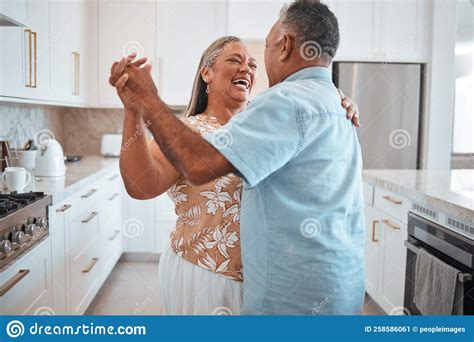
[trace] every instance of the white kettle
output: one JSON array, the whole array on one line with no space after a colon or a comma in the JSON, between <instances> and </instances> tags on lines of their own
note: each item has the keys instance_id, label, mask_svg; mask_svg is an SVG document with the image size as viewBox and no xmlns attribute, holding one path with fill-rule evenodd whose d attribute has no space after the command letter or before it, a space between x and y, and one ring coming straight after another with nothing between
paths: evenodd
<instances>
[{"instance_id":1,"label":"white kettle","mask_svg":"<svg viewBox=\"0 0 474 342\"><path fill-rule=\"evenodd\" d=\"M65 176L65 172L66 170L64 160L64 155L62 147L56 139L50 139L47 144L40 145L36 156L35 167L35 176L42 177L60 177Z\"/></svg>"}]
</instances>

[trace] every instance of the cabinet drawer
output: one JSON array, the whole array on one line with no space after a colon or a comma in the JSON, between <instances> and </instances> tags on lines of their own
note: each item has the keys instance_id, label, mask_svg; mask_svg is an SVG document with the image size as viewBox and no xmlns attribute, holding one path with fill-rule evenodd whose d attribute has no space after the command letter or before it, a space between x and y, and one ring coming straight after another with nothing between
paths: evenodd
<instances>
[{"instance_id":1,"label":"cabinet drawer","mask_svg":"<svg viewBox=\"0 0 474 342\"><path fill-rule=\"evenodd\" d=\"M103 196L103 190L99 187L100 183L95 183L90 186L86 187L77 194L73 196L69 199L64 202L71 202L66 204L70 205L70 207L68 210L68 220L70 221L74 220L96 204L100 200L100 196Z\"/></svg>"},{"instance_id":2,"label":"cabinet drawer","mask_svg":"<svg viewBox=\"0 0 474 342\"><path fill-rule=\"evenodd\" d=\"M43 307L41 310L52 311L51 257L51 239L47 238L27 254L18 260L10 267L0 274L0 297L2 304L0 308L1 315L33 315L37 309Z\"/></svg>"},{"instance_id":3,"label":"cabinet drawer","mask_svg":"<svg viewBox=\"0 0 474 342\"><path fill-rule=\"evenodd\" d=\"M109 234L101 239L101 257L102 259L100 264L101 270L101 277L105 280L108 276L112 270L122 253L123 249L122 244L123 244L122 237L122 233L119 226L115 226Z\"/></svg>"},{"instance_id":4,"label":"cabinet drawer","mask_svg":"<svg viewBox=\"0 0 474 342\"><path fill-rule=\"evenodd\" d=\"M69 230L69 240L70 254L72 258L77 258L95 239L99 237L99 218L98 220L99 212L91 210L80 216L70 224Z\"/></svg>"},{"instance_id":5,"label":"cabinet drawer","mask_svg":"<svg viewBox=\"0 0 474 342\"><path fill-rule=\"evenodd\" d=\"M406 198L401 196L397 194L381 188L375 187L374 192L374 207L375 207L383 212L404 223L408 222L407 221L407 214L410 209L410 202Z\"/></svg>"},{"instance_id":6,"label":"cabinet drawer","mask_svg":"<svg viewBox=\"0 0 474 342\"><path fill-rule=\"evenodd\" d=\"M374 186L364 182L363 185L363 190L364 202L368 205L373 205L374 187Z\"/></svg>"},{"instance_id":7,"label":"cabinet drawer","mask_svg":"<svg viewBox=\"0 0 474 342\"><path fill-rule=\"evenodd\" d=\"M100 284L100 262L101 262L99 254L99 240L97 236L81 253L75 256L71 255L70 262L70 302L71 314L82 314L90 303L97 291Z\"/></svg>"}]
</instances>

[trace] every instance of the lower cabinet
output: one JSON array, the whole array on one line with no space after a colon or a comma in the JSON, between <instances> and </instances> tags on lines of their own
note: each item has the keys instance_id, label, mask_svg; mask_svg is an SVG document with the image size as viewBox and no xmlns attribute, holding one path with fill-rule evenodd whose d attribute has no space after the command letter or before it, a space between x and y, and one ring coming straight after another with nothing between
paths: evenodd
<instances>
[{"instance_id":1,"label":"lower cabinet","mask_svg":"<svg viewBox=\"0 0 474 342\"><path fill-rule=\"evenodd\" d=\"M19 259L11 266L3 272L0 273L0 315L29 315L54 314L52 282L53 282L52 271L51 238L47 237L33 249Z\"/></svg>"},{"instance_id":2,"label":"lower cabinet","mask_svg":"<svg viewBox=\"0 0 474 342\"><path fill-rule=\"evenodd\" d=\"M122 228L122 201L123 185L117 168L78 193L66 199L62 202L50 208L49 214L51 238L53 242L53 259L52 272L54 277L53 290L53 309L56 314L68 314L79 315L83 314L118 261L123 251Z\"/></svg>"},{"instance_id":3,"label":"lower cabinet","mask_svg":"<svg viewBox=\"0 0 474 342\"><path fill-rule=\"evenodd\" d=\"M397 312L403 312L403 310L398 310L392 311L396 308L403 307L406 263L406 249L403 242L407 239L407 226L400 218L395 218L379 208L374 206L366 206L365 210L366 228L365 260L366 270L366 292L386 313Z\"/></svg>"}]
</instances>

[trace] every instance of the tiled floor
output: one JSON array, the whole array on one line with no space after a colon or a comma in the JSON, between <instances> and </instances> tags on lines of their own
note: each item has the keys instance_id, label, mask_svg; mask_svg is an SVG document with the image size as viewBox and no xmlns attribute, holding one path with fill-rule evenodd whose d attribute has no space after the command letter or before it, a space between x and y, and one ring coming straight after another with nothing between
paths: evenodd
<instances>
[{"instance_id":1,"label":"tiled floor","mask_svg":"<svg viewBox=\"0 0 474 342\"><path fill-rule=\"evenodd\" d=\"M158 262L141 262L119 261L86 312L87 315L156 315L160 314L160 305L158 293ZM368 296L366 296L363 311L363 315L384 315L384 311Z\"/></svg>"}]
</instances>

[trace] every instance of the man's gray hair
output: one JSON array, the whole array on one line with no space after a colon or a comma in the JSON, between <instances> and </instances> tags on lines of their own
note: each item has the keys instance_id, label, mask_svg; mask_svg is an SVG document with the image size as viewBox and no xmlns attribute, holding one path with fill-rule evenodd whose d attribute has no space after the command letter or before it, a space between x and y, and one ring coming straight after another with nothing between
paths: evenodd
<instances>
[{"instance_id":1,"label":"man's gray hair","mask_svg":"<svg viewBox=\"0 0 474 342\"><path fill-rule=\"evenodd\" d=\"M339 44L339 31L337 19L326 5L317 0L297 0L283 7L280 14L280 20L282 24L282 29L294 35L297 43L299 45L301 57L307 60L322 58L327 59L330 61L334 58Z\"/></svg>"}]
</instances>

